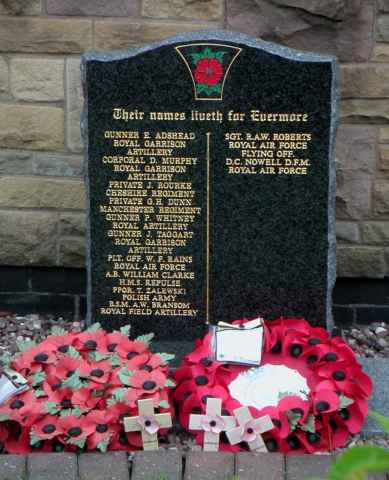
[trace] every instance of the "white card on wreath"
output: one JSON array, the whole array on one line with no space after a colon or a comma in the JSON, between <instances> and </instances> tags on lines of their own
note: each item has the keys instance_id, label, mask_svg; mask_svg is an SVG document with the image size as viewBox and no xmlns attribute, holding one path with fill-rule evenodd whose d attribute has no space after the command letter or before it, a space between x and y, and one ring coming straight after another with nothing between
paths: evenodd
<instances>
[{"instance_id":1,"label":"white card on wreath","mask_svg":"<svg viewBox=\"0 0 389 480\"><path fill-rule=\"evenodd\" d=\"M222 322L217 325L214 332L214 345L215 359L220 362L227 363L233 363L247 365L254 365L259 366L261 362L263 342L263 322L262 318L258 318L244 324L238 325L234 325Z\"/></svg>"},{"instance_id":2,"label":"white card on wreath","mask_svg":"<svg viewBox=\"0 0 389 480\"><path fill-rule=\"evenodd\" d=\"M26 379L17 372L8 369L4 369L4 373L0 375L0 406L6 402L10 398L18 395L29 389Z\"/></svg>"}]
</instances>

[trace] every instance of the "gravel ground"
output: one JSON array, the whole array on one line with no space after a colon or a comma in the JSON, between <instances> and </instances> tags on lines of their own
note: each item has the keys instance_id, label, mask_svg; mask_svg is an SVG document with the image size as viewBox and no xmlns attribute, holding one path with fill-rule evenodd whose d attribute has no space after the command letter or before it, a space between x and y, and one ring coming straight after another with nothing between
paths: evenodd
<instances>
[{"instance_id":1,"label":"gravel ground","mask_svg":"<svg viewBox=\"0 0 389 480\"><path fill-rule=\"evenodd\" d=\"M355 326L349 329L343 329L342 334L345 339L357 355L372 358L389 358L389 324L383 322L379 322L366 326Z\"/></svg>"},{"instance_id":2,"label":"gravel ground","mask_svg":"<svg viewBox=\"0 0 389 480\"><path fill-rule=\"evenodd\" d=\"M35 314L21 315L11 315L6 312L0 312L0 353L6 351L12 354L17 353L16 340L34 340L38 343L42 340L49 334L52 327L55 326L61 327L67 330L80 331L83 327L83 322L73 322L59 317L55 317L51 315L44 316Z\"/></svg>"}]
</instances>

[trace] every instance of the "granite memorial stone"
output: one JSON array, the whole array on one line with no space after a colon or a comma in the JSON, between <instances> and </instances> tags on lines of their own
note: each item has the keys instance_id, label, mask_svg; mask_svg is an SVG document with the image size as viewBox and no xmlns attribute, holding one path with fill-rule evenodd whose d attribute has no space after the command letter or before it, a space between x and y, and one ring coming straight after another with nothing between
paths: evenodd
<instances>
[{"instance_id":1,"label":"granite memorial stone","mask_svg":"<svg viewBox=\"0 0 389 480\"><path fill-rule=\"evenodd\" d=\"M283 315L306 318L313 324L331 326L331 293L335 277L334 200L335 190L333 148L336 118L336 63L334 58L299 52L229 32L200 32L181 35L140 49L108 53L89 53L83 56L83 78L85 97L83 128L87 149L87 176L89 223L88 287L89 321L100 321L107 329L131 322L135 333L154 331L160 339L190 339L202 333L207 324L261 315L270 319Z\"/></svg>"}]
</instances>

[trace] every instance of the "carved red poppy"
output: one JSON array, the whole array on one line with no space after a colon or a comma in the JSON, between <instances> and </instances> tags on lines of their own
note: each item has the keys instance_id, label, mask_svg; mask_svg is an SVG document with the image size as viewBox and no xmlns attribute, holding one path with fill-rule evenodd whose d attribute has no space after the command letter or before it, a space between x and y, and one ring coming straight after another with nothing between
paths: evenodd
<instances>
[{"instance_id":1,"label":"carved red poppy","mask_svg":"<svg viewBox=\"0 0 389 480\"><path fill-rule=\"evenodd\" d=\"M198 61L194 73L195 78L197 82L203 84L212 86L217 84L220 80L223 74L223 67L221 63L217 59L213 58L205 58Z\"/></svg>"}]
</instances>

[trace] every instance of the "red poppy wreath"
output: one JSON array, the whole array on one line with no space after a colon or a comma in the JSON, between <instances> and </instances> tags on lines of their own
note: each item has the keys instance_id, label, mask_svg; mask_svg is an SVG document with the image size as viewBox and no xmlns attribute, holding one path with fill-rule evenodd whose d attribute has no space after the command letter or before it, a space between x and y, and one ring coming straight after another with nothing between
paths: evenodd
<instances>
[{"instance_id":1,"label":"red poppy wreath","mask_svg":"<svg viewBox=\"0 0 389 480\"><path fill-rule=\"evenodd\" d=\"M372 392L372 381L363 371L350 347L339 337L331 338L324 329L312 326L303 319L280 318L276 320L264 322L264 347L260 367L241 366L213 361L211 349L211 333L196 342L196 349L186 356L175 374L177 386L172 396L178 405L181 424L188 429L190 414L205 414L208 398L216 397L222 399L222 415L231 415L238 408L246 405L254 418L270 415L274 428L262 435L268 451L299 454L333 450L344 445L351 435L360 431L368 411L367 401ZM220 449L234 451L245 449L247 445L243 442L235 446L229 444L227 436L222 434L220 438ZM203 443L204 431L193 432L199 445ZM246 319L232 323L237 324L246 323Z\"/></svg>"},{"instance_id":2,"label":"red poppy wreath","mask_svg":"<svg viewBox=\"0 0 389 480\"><path fill-rule=\"evenodd\" d=\"M129 328L125 327L119 332L107 333L96 324L81 333L68 333L55 327L51 335L38 345L28 342L19 343L20 354L9 363L12 370L22 375L28 381L29 389L19 395L10 398L0 406L0 442L8 453L27 453L31 451L74 451L81 449L92 451L122 450L130 451L142 448L142 438L140 431L125 433L123 418L138 415L137 400L152 399L156 411L161 413L170 411L169 390L174 384L168 377L168 362L174 355L151 353L148 346L154 334L144 335L134 340L129 339Z\"/></svg>"}]
</instances>

